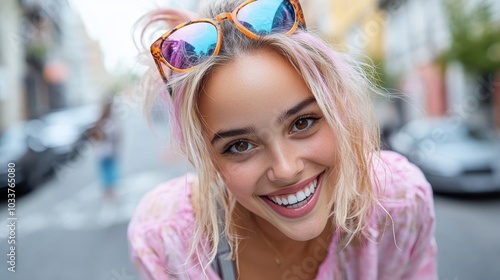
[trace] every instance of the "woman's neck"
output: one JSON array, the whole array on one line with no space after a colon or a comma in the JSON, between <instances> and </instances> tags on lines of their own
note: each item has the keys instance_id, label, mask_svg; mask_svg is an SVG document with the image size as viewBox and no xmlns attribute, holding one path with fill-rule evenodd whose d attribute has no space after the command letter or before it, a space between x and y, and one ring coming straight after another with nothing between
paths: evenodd
<instances>
[{"instance_id":1,"label":"woman's neck","mask_svg":"<svg viewBox=\"0 0 500 280\"><path fill-rule=\"evenodd\" d=\"M331 221L328 221L323 231L315 238L305 241L298 241L290 238L270 223L245 209L241 205L237 204L235 211L239 213L235 223L240 230L238 230L238 234L244 239L250 239L259 240L270 247L279 254L286 258L306 257L307 256L314 252L315 253L319 251L323 252L322 256L326 257L326 253L333 234L333 229Z\"/></svg>"},{"instance_id":2,"label":"woman's neck","mask_svg":"<svg viewBox=\"0 0 500 280\"><path fill-rule=\"evenodd\" d=\"M298 241L290 238L284 234L271 224L261 218L254 215L239 205L238 204L233 213L234 227L237 233L241 238L238 247L236 258L237 267L239 279L243 280L250 279L283 279L287 275L299 275L300 279L310 280L315 279L322 263L323 263L328 254L330 241L332 237L332 230L331 223L328 223L322 233L313 239L305 241Z\"/></svg>"}]
</instances>

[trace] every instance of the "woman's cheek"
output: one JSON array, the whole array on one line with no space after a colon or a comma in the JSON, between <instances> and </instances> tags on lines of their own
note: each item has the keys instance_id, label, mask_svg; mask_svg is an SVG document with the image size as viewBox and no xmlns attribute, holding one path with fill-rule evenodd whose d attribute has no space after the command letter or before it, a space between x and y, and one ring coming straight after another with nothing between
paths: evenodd
<instances>
[{"instance_id":1,"label":"woman's cheek","mask_svg":"<svg viewBox=\"0 0 500 280\"><path fill-rule=\"evenodd\" d=\"M313 157L317 159L318 163L320 163L326 166L329 166L336 163L338 156L337 157L338 152L338 148L336 139L333 133L330 128L325 128L315 137L315 141L309 145L310 151L313 155Z\"/></svg>"},{"instance_id":2,"label":"woman's cheek","mask_svg":"<svg viewBox=\"0 0 500 280\"><path fill-rule=\"evenodd\" d=\"M243 164L235 163L227 164L223 166L220 171L223 179L227 187L232 194L236 197L242 197L252 195L255 191L256 180L260 177L256 174L256 170Z\"/></svg>"}]
</instances>

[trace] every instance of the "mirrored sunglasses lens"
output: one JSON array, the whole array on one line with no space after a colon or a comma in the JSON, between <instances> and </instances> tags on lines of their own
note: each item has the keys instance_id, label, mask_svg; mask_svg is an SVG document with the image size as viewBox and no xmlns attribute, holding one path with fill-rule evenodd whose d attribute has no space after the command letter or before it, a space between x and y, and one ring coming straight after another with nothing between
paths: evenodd
<instances>
[{"instance_id":1,"label":"mirrored sunglasses lens","mask_svg":"<svg viewBox=\"0 0 500 280\"><path fill-rule=\"evenodd\" d=\"M295 20L295 14L293 5L288 1L270 0L251 2L238 12L237 17L238 21L250 31L255 34L260 36L275 33L286 33L293 27Z\"/></svg>"},{"instance_id":2,"label":"mirrored sunglasses lens","mask_svg":"<svg viewBox=\"0 0 500 280\"><path fill-rule=\"evenodd\" d=\"M217 30L215 26L207 22L197 22L186 26L185 26L175 31L162 43L161 48L162 53L167 62L178 69L187 69L201 63L213 54L216 48L217 40Z\"/></svg>"}]
</instances>

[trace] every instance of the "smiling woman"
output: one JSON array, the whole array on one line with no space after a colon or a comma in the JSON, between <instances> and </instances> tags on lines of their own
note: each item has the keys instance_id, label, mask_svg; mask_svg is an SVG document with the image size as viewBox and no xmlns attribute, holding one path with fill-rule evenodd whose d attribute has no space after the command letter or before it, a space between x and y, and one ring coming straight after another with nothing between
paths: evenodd
<instances>
[{"instance_id":1,"label":"smiling woman","mask_svg":"<svg viewBox=\"0 0 500 280\"><path fill-rule=\"evenodd\" d=\"M250 211L256 215L256 222L267 221L266 227L278 229L281 233L294 240L309 240L319 235L325 227L331 208L330 199L333 195L333 188L321 188L325 173L331 181L336 177L333 172L338 164L334 133L328 124L314 97L302 78L289 62L280 55L268 49L264 49L242 55L237 59L214 71L204 85L204 91L199 98L199 110L204 122L203 133L212 150L212 158L227 188L241 207L241 211ZM310 189L309 196L304 194Z\"/></svg>"},{"instance_id":2,"label":"smiling woman","mask_svg":"<svg viewBox=\"0 0 500 280\"><path fill-rule=\"evenodd\" d=\"M145 279L436 279L436 247L434 239L434 214L431 190L420 171L398 154L379 151L379 132L370 99L373 88L356 63L345 55L333 50L307 30L298 0L253 0L245 1L212 1L203 14L209 18L192 20L189 15L175 10L156 10L146 17L149 22L162 21L180 24L152 43L151 52L160 75L154 73L144 81L158 80L158 100L171 107L174 137L197 172L167 182L144 197L128 227L132 259ZM199 25L213 25L214 32L192 34L188 31ZM202 52L194 51L200 46L214 46ZM274 23L264 26L261 21Z\"/></svg>"}]
</instances>

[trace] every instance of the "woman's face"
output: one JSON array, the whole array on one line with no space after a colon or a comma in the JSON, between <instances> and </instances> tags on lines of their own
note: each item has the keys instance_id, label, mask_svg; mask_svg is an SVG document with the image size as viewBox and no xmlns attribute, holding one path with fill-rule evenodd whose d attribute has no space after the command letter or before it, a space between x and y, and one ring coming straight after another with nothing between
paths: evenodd
<instances>
[{"instance_id":1,"label":"woman's face","mask_svg":"<svg viewBox=\"0 0 500 280\"><path fill-rule=\"evenodd\" d=\"M230 64L219 67L207 80L199 101L200 114L205 123L204 132L207 143L213 150L213 159L229 190L243 207L254 214L259 225L269 231L277 230L295 240L309 240L319 235L324 229L329 217L334 184L324 175L336 167L337 160L335 136L324 117L313 96L300 75L283 57L266 50L256 52L239 57Z\"/></svg>"}]
</instances>

